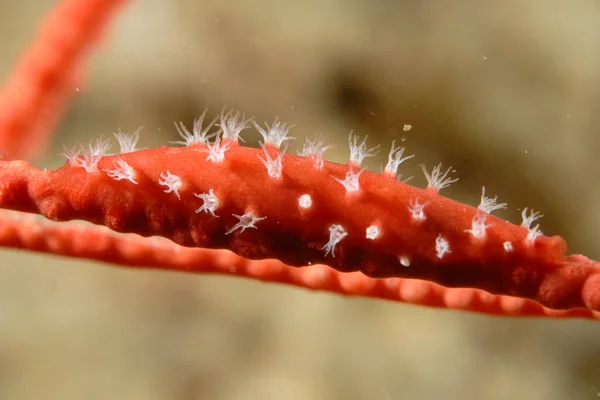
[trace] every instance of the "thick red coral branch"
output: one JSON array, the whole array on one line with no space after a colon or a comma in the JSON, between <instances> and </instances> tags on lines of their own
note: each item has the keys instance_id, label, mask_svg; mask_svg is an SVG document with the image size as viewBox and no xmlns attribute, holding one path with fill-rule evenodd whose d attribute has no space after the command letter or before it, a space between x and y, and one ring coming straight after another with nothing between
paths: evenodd
<instances>
[{"instance_id":1,"label":"thick red coral branch","mask_svg":"<svg viewBox=\"0 0 600 400\"><path fill-rule=\"evenodd\" d=\"M600 313L585 309L555 310L547 308L534 301L507 296L496 296L478 289L464 288L447 288L431 282L412 279L394 278L378 279L368 277L359 272L342 273L323 265L313 265L300 268L288 266L276 260L248 260L229 251L182 247L170 241L131 235L117 235L109 231L82 224L59 224L42 222L35 218L25 217L13 218L5 212L0 212L0 247L17 248L63 256L92 259L116 265L198 273L213 273L287 284L314 290L321 290L346 295L378 298L420 305L507 316L543 316L555 318L583 318L600 319ZM587 263L591 261L580 257L576 262Z\"/></svg>"},{"instance_id":2,"label":"thick red coral branch","mask_svg":"<svg viewBox=\"0 0 600 400\"><path fill-rule=\"evenodd\" d=\"M598 292L600 271L596 265L565 258L566 246L561 238L535 235L526 227L513 225L479 210L441 196L433 189L419 189L398 181L391 175L363 171L349 190L346 179L355 167L325 162L319 168L310 157L282 155L280 174L273 174L266 161L281 156L272 146L264 151L243 147L226 140L221 156L202 143L182 148L162 148L103 157L97 149L91 149L86 156L72 154L70 163L56 170L40 171L20 161L0 163L0 207L41 214L53 220L83 219L122 232L135 233L145 236L160 235L185 246L228 249L248 259L275 258L291 266L325 264L341 272L360 271L369 277L398 277L423 279L448 287L472 287L500 295L508 295L531 299L553 309L586 308L600 311L600 302L593 293Z\"/></svg>"},{"instance_id":3,"label":"thick red coral branch","mask_svg":"<svg viewBox=\"0 0 600 400\"><path fill-rule=\"evenodd\" d=\"M68 0L63 2L50 14L41 28L37 39L24 55L0 94L0 150L4 158L30 158L46 147L48 135L77 86L79 79L80 65L89 48L97 39L118 7L124 4L126 0Z\"/></svg>"}]
</instances>

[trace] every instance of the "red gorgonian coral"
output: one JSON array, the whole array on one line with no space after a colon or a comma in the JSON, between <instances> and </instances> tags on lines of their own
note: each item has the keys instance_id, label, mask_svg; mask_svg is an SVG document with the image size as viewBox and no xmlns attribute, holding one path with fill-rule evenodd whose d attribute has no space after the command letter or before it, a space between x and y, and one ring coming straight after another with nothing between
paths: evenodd
<instances>
[{"instance_id":1,"label":"red gorgonian coral","mask_svg":"<svg viewBox=\"0 0 600 400\"><path fill-rule=\"evenodd\" d=\"M326 144L308 139L300 156L289 154L284 150L290 127L278 120L263 127L237 112L224 110L216 120L204 125L205 112L188 131L184 124L176 124L183 146L136 150L138 132L115 134L121 148L119 154L109 154L109 142L102 138L87 147L65 149L67 163L59 169L43 171L15 158L32 156L35 149L26 144L44 139L49 120L56 119L69 95L83 55L122 0L69 0L56 10L38 42L19 67L2 94L3 108L0 115L0 147L6 156L0 163L0 208L43 215L54 223L21 216L17 219L4 212L0 217L0 245L69 256L90 258L121 265L231 274L353 295L372 296L420 304L505 315L571 316L597 318L600 310L600 270L598 264L582 256L568 256L564 239L544 236L535 222L540 213L523 211L523 221L518 227L489 214L505 206L482 193L480 206L473 207L439 196L439 191L455 181L439 165L431 171L423 167L429 186L421 190L397 179L397 169L404 160L404 148L393 146L382 174L361 169L363 159L376 154L376 148L370 148L356 136L350 136L350 159L344 166L323 160ZM252 122L264 139L259 150L239 145L239 136ZM58 223L82 219L111 229Z\"/></svg>"}]
</instances>

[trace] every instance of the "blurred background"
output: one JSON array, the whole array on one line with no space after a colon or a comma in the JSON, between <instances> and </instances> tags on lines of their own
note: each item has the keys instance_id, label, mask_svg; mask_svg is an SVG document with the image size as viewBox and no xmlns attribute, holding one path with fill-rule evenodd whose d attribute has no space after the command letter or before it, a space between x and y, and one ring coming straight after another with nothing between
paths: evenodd
<instances>
[{"instance_id":1,"label":"blurred background","mask_svg":"<svg viewBox=\"0 0 600 400\"><path fill-rule=\"evenodd\" d=\"M417 154L400 171L419 187L426 186L417 164L453 166L460 181L442 194L477 206L482 186L511 207L500 215L517 223L523 206L543 211L542 231L566 237L571 251L600 259L597 237L600 224L599 141L600 101L600 3L594 0L466 1L314 0L142 0L132 2L114 23L109 35L89 61L86 81L59 128L53 147L37 164L48 168L63 165L62 146L76 144L122 129L130 132L143 125L141 146L157 146L178 138L172 122L180 120L189 125L207 107L214 116L226 105L271 123L275 116L295 126L293 136L321 135L336 147L325 154L329 160L346 162L348 131L369 135L369 144L382 144L383 154L370 160L369 168L380 170L391 142L405 136L409 154ZM589 321L497 318L373 300L348 298L232 278L110 268L103 264L4 250L0 252L0 399L266 399L289 400L380 399L592 399L600 397L600 323ZM5 79L21 52L34 36L40 20L58 1L42 0L17 1L0 0L0 77ZM245 130L249 145L256 145L257 132Z\"/></svg>"}]
</instances>

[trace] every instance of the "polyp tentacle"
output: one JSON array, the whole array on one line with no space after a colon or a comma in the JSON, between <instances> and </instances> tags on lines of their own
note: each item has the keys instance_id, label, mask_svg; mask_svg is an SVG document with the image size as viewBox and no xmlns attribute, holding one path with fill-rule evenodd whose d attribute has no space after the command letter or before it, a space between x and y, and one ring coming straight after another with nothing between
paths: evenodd
<instances>
[{"instance_id":1,"label":"polyp tentacle","mask_svg":"<svg viewBox=\"0 0 600 400\"><path fill-rule=\"evenodd\" d=\"M214 212L220 207L220 202L218 198L215 194L212 188L206 193L202 193L200 194L194 193L195 196L203 200L202 206L195 210L196 213L205 212L210 213L213 217L218 217Z\"/></svg>"},{"instance_id":2,"label":"polyp tentacle","mask_svg":"<svg viewBox=\"0 0 600 400\"><path fill-rule=\"evenodd\" d=\"M343 226L336 224L332 224L329 228L329 241L322 248L325 252L325 256L331 254L332 257L335 257L335 249L337 244L348 235Z\"/></svg>"},{"instance_id":3,"label":"polyp tentacle","mask_svg":"<svg viewBox=\"0 0 600 400\"><path fill-rule=\"evenodd\" d=\"M114 169L102 169L109 177L118 181L124 179L132 183L137 185L138 183L135 178L136 174L134 169L128 164L123 160L118 158L113 161Z\"/></svg>"},{"instance_id":4,"label":"polyp tentacle","mask_svg":"<svg viewBox=\"0 0 600 400\"><path fill-rule=\"evenodd\" d=\"M347 193L351 193L358 192L360 189L359 180L360 176L364 170L361 170L355 173L350 166L350 170L346 174L344 179L340 179L336 177L333 178L345 188Z\"/></svg>"},{"instance_id":5,"label":"polyp tentacle","mask_svg":"<svg viewBox=\"0 0 600 400\"><path fill-rule=\"evenodd\" d=\"M371 148L367 148L366 143L368 137L366 135L363 140L359 145L358 141L359 139L358 135L353 135L353 131L351 131L348 139L350 150L349 164L360 167L364 159L368 157L372 157L378 154L380 145L375 146Z\"/></svg>"},{"instance_id":6,"label":"polyp tentacle","mask_svg":"<svg viewBox=\"0 0 600 400\"><path fill-rule=\"evenodd\" d=\"M236 144L238 144L241 139L240 135L242 131L248 127L248 124L254 119L251 117L246 119L244 114L241 114L241 112L236 110L231 110L226 113L224 107L220 115L220 121L219 125L222 131L224 141L230 141Z\"/></svg>"},{"instance_id":7,"label":"polyp tentacle","mask_svg":"<svg viewBox=\"0 0 600 400\"><path fill-rule=\"evenodd\" d=\"M279 149L284 142L290 140L294 140L295 138L288 136L289 130L293 128L293 126L283 123L276 118L271 126L265 122L267 129L264 129L254 121L252 122L263 138L264 144L270 144L274 146Z\"/></svg>"},{"instance_id":8,"label":"polyp tentacle","mask_svg":"<svg viewBox=\"0 0 600 400\"><path fill-rule=\"evenodd\" d=\"M206 108L199 118L194 120L192 132L189 131L181 121L178 123L174 123L176 129L178 133L185 141L176 141L172 143L188 146L199 144L205 145L208 143L209 139L215 136L215 134L208 134L209 131L217 121L218 117L214 119L205 127L203 127L205 117L208 110Z\"/></svg>"},{"instance_id":9,"label":"polyp tentacle","mask_svg":"<svg viewBox=\"0 0 600 400\"><path fill-rule=\"evenodd\" d=\"M142 127L140 127L135 131L130 133L119 130L115 133L113 135L119 143L120 147L120 152L121 154L133 152L137 150L136 146L139 139L139 137Z\"/></svg>"},{"instance_id":10,"label":"polyp tentacle","mask_svg":"<svg viewBox=\"0 0 600 400\"><path fill-rule=\"evenodd\" d=\"M230 229L224 234L227 235L239 230L240 233L246 231L244 230L249 228L253 229L257 229L255 224L260 221L264 220L268 217L256 217L251 211L242 215L232 215L240 220Z\"/></svg>"},{"instance_id":11,"label":"polyp tentacle","mask_svg":"<svg viewBox=\"0 0 600 400\"><path fill-rule=\"evenodd\" d=\"M183 181L179 176L172 174L168 171L161 173L160 178L158 182L159 184L168 187L163 191L166 193L174 193L177 197L177 198L181 199L180 195L179 190L183 185Z\"/></svg>"},{"instance_id":12,"label":"polyp tentacle","mask_svg":"<svg viewBox=\"0 0 600 400\"><path fill-rule=\"evenodd\" d=\"M330 149L333 146L329 145L324 145L324 141L321 139L317 139L313 140L306 138L302 150L299 154L304 157L307 157L313 160L313 165L316 170L322 170L324 163L323 156L326 150Z\"/></svg>"},{"instance_id":13,"label":"polyp tentacle","mask_svg":"<svg viewBox=\"0 0 600 400\"><path fill-rule=\"evenodd\" d=\"M415 155L411 155L404 157L402 157L406 148L402 147L395 148L395 141L393 141L390 152L388 157L388 161L384 170L384 174L388 174L396 179L398 175L398 169L401 164L407 160L413 158Z\"/></svg>"}]
</instances>

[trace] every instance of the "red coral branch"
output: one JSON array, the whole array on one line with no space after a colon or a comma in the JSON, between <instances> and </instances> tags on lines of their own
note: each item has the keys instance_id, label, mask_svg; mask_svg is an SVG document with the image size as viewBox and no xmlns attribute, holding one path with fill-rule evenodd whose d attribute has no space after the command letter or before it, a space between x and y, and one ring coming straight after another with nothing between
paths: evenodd
<instances>
[{"instance_id":1,"label":"red coral branch","mask_svg":"<svg viewBox=\"0 0 600 400\"><path fill-rule=\"evenodd\" d=\"M242 147L234 140L217 138L212 143L202 139L184 148L163 148L104 156L108 143L100 141L84 153L71 152L67 165L56 170L40 171L23 162L0 162L0 206L20 211L37 212L55 221L82 219L119 231L147 236L159 235L185 246L228 249L248 259L275 258L291 266L325 264L341 272L360 271L371 278L400 277L428 280L447 287L473 287L499 295L510 295L534 300L549 308L562 309L581 307L600 310L599 304L591 293L595 292L599 268L565 260L566 246L560 237L545 237L535 228L528 228L533 217L525 215L525 226L515 226L483 211L440 196L435 188L419 189L398 181L391 174L353 173L355 166L324 162L316 166L313 158L278 153L274 145L268 145L262 150ZM429 181L438 184L445 179L438 170L438 180L429 174ZM350 190L346 181L348 176L355 176ZM275 174L270 163L279 160ZM215 153L215 145L224 151Z\"/></svg>"}]
</instances>

